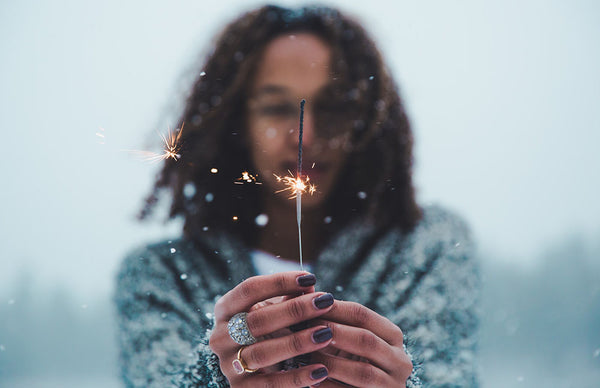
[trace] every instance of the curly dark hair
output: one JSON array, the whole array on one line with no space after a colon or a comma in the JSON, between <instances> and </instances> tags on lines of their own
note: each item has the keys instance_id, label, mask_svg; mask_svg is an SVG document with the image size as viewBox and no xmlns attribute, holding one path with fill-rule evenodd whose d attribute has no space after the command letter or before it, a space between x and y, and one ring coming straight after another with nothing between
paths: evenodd
<instances>
[{"instance_id":1,"label":"curly dark hair","mask_svg":"<svg viewBox=\"0 0 600 388\"><path fill-rule=\"evenodd\" d=\"M254 218L262 212L260 199L266 189L260 185L233 185L243 170L254 171L245 125L246 109L250 83L265 46L276 37L287 33L308 32L316 35L329 45L332 51L333 82L338 85L336 99L359 102L359 116L353 119L352 146L337 184L324 204L332 221L326 227L325 234L330 235L355 219L363 219L383 227L398 226L404 231L411 231L422 215L416 202L412 180L413 138L408 119L395 84L385 66L378 49L359 23L332 8L317 6L289 9L276 6L266 6L243 15L225 28L198 74L179 122L185 125L181 140L181 160L166 160L140 214L141 219L146 218L156 204L159 192L169 190L172 197L170 217L184 216L184 233L192 239L207 228L231 231L249 244L254 241L259 231ZM217 167L218 173L210 172ZM324 124L316 119L319 126Z\"/></svg>"}]
</instances>

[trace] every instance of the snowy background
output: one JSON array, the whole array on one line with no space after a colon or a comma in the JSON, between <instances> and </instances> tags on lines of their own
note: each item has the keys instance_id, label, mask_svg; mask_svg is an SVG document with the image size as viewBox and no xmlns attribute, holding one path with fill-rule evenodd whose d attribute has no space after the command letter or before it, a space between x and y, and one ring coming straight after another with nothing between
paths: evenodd
<instances>
[{"instance_id":1,"label":"snowy background","mask_svg":"<svg viewBox=\"0 0 600 388\"><path fill-rule=\"evenodd\" d=\"M465 216L475 233L485 274L481 362L484 387L597 387L600 380L600 162L600 3L592 0L560 1L338 1L331 2L358 16L378 42L401 87L416 133L416 179L420 201L441 203ZM111 298L114 274L121 258L131 247L178 234L179 224L138 224L134 218L158 168L138 161L120 149L158 147L155 131L171 126L194 65L222 24L258 2L250 1L105 1L101 2L5 0L0 3L0 123L3 144L0 181L0 387L119 387Z\"/></svg>"}]
</instances>

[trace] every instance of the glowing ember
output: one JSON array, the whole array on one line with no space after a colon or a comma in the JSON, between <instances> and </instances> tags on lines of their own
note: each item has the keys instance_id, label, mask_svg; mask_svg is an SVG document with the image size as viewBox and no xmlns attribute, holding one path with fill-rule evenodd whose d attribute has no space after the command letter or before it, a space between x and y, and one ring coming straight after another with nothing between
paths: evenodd
<instances>
[{"instance_id":1,"label":"glowing ember","mask_svg":"<svg viewBox=\"0 0 600 388\"><path fill-rule=\"evenodd\" d=\"M279 176L275 174L274 175L278 182L282 182L286 187L275 192L278 193L288 191L291 193L289 199L294 199L300 194L307 193L313 195L316 191L316 186L310 183L310 179L308 176L300 177L296 177L288 170L289 175L285 176Z\"/></svg>"},{"instance_id":2,"label":"glowing ember","mask_svg":"<svg viewBox=\"0 0 600 388\"><path fill-rule=\"evenodd\" d=\"M257 178L253 175L246 171L243 171L241 177L236 180L235 184L244 184L244 182L249 183L262 184L262 183L257 181Z\"/></svg>"}]
</instances>

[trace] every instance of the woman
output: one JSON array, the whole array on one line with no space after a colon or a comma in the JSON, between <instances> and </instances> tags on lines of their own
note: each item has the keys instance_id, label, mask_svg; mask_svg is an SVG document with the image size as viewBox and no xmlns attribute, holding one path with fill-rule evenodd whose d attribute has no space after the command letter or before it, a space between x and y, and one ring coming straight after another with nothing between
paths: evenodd
<instances>
[{"instance_id":1,"label":"woman","mask_svg":"<svg viewBox=\"0 0 600 388\"><path fill-rule=\"evenodd\" d=\"M456 217L437 207L420 208L415 202L412 175L412 133L396 89L373 42L356 22L329 8L313 7L296 10L267 6L239 17L224 30L193 86L180 122L185 123L179 160L166 162L141 217L147 216L162 189L168 189L172 197L171 217L184 216L184 238L144 247L127 257L119 274L116 301L119 313L122 374L127 386L291 387L322 386L415 387L423 383L447 387L477 386L474 368L476 270L465 225ZM298 270L295 202L277 191L282 188L273 176L295 171L298 146L299 100L306 99L303 141L304 169L317 186L316 195L303 194L302 220L304 257L312 273ZM251 174L240 180L243 170ZM415 369L408 352L415 356Z\"/></svg>"}]
</instances>

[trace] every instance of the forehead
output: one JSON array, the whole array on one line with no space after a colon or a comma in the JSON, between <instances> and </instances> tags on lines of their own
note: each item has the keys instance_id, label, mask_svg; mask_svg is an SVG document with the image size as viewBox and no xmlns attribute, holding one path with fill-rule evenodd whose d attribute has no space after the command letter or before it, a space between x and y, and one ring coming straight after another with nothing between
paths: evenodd
<instances>
[{"instance_id":1,"label":"forehead","mask_svg":"<svg viewBox=\"0 0 600 388\"><path fill-rule=\"evenodd\" d=\"M312 96L316 91L330 81L331 51L328 45L318 37L309 33L298 33L296 34L287 34L277 37L266 46L263 54L258 64L253 84L253 94L286 93L305 98Z\"/></svg>"}]
</instances>

